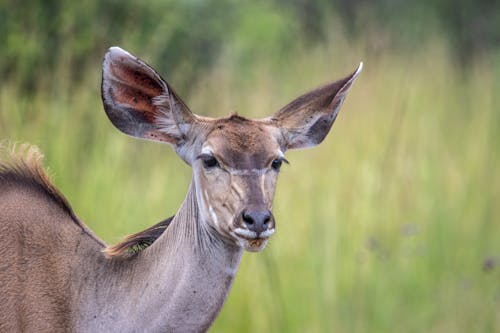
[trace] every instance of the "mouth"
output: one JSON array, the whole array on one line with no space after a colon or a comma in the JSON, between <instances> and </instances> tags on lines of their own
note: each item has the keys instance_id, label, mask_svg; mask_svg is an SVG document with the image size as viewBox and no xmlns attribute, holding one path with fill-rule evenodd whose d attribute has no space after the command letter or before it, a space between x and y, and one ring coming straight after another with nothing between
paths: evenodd
<instances>
[{"instance_id":1,"label":"mouth","mask_svg":"<svg viewBox=\"0 0 500 333\"><path fill-rule=\"evenodd\" d=\"M246 229L238 228L234 230L234 232L240 242L241 246L246 250L250 252L256 252L260 251L265 248L270 237L275 231L275 229L269 229L263 232L259 233Z\"/></svg>"}]
</instances>

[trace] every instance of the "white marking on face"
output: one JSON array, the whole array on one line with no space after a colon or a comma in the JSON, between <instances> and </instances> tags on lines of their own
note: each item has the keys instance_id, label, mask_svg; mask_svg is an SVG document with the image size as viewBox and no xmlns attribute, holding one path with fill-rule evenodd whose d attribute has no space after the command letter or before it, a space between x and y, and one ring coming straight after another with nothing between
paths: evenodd
<instances>
[{"instance_id":1,"label":"white marking on face","mask_svg":"<svg viewBox=\"0 0 500 333\"><path fill-rule=\"evenodd\" d=\"M269 229L263 232L258 236L262 238L267 238L274 234L275 230L274 227L273 229Z\"/></svg>"},{"instance_id":2,"label":"white marking on face","mask_svg":"<svg viewBox=\"0 0 500 333\"><path fill-rule=\"evenodd\" d=\"M239 228L238 228L233 231L236 235L251 239L258 238L267 238L274 234L275 230L273 227L273 229L269 229L265 231L258 234L255 232L250 230Z\"/></svg>"},{"instance_id":3,"label":"white marking on face","mask_svg":"<svg viewBox=\"0 0 500 333\"><path fill-rule=\"evenodd\" d=\"M232 186L241 198L242 197L244 196L244 193L240 186L236 183L238 182L234 182L233 181Z\"/></svg>"},{"instance_id":4,"label":"white marking on face","mask_svg":"<svg viewBox=\"0 0 500 333\"><path fill-rule=\"evenodd\" d=\"M257 233L254 231L249 230L240 228L236 228L234 231L234 232L236 235L252 239L257 237Z\"/></svg>"},{"instance_id":5,"label":"white marking on face","mask_svg":"<svg viewBox=\"0 0 500 333\"><path fill-rule=\"evenodd\" d=\"M206 216L206 213L210 211L209 210L208 208L207 210L208 196L206 189L205 191L196 191L196 195L197 201L198 202L200 206L200 212L204 220L209 220L209 216Z\"/></svg>"},{"instance_id":6,"label":"white marking on face","mask_svg":"<svg viewBox=\"0 0 500 333\"><path fill-rule=\"evenodd\" d=\"M263 197L267 197L265 187L265 179L264 175L261 175L260 177L260 181L261 193Z\"/></svg>"},{"instance_id":7,"label":"white marking on face","mask_svg":"<svg viewBox=\"0 0 500 333\"><path fill-rule=\"evenodd\" d=\"M232 175L240 176L241 175L252 175L259 176L265 174L268 170L264 168L262 169L242 169L226 168L227 171Z\"/></svg>"},{"instance_id":8,"label":"white marking on face","mask_svg":"<svg viewBox=\"0 0 500 333\"><path fill-rule=\"evenodd\" d=\"M219 227L219 224L217 216L215 213L214 209L209 204L209 211L213 221L216 226Z\"/></svg>"},{"instance_id":9,"label":"white marking on face","mask_svg":"<svg viewBox=\"0 0 500 333\"><path fill-rule=\"evenodd\" d=\"M204 202L209 202L209 201L208 197L209 198L207 190L205 190L203 191L204 195Z\"/></svg>"},{"instance_id":10,"label":"white marking on face","mask_svg":"<svg viewBox=\"0 0 500 333\"><path fill-rule=\"evenodd\" d=\"M212 155L212 149L208 146L206 146L202 148L201 153L202 154Z\"/></svg>"}]
</instances>

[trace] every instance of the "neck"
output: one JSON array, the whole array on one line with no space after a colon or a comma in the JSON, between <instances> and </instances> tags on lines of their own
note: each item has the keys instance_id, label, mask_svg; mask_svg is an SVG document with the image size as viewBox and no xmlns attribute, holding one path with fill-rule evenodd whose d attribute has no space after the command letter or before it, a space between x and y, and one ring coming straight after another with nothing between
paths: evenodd
<instances>
[{"instance_id":1,"label":"neck","mask_svg":"<svg viewBox=\"0 0 500 333\"><path fill-rule=\"evenodd\" d=\"M79 311L78 326L97 331L113 330L118 331L206 331L222 307L231 286L242 255L242 249L223 241L207 224L200 220L195 187L193 182L186 198L166 231L149 247L130 259L121 261L110 260L106 261L100 256L94 260L95 272L92 279L82 276L87 292L85 296L79 294L79 306L83 308Z\"/></svg>"}]
</instances>

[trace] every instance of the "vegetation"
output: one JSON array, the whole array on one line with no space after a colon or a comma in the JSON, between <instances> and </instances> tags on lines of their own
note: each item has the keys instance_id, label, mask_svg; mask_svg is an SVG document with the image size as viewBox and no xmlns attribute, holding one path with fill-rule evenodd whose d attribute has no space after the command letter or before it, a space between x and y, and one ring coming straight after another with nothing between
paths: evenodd
<instances>
[{"instance_id":1,"label":"vegetation","mask_svg":"<svg viewBox=\"0 0 500 333\"><path fill-rule=\"evenodd\" d=\"M425 2L416 13L435 13L421 22L405 12L406 24L385 13L384 1L374 12L361 0L351 9L318 1L307 12L299 0L288 6L282 1L242 3L230 1L161 2L106 1L102 8L94 1L68 3L55 1L32 3L29 12L23 2L0 1L0 75L0 139L34 143L41 148L57 185L65 193L79 216L104 240L115 243L123 235L139 231L175 213L185 195L190 179L190 170L167 146L130 139L114 129L104 114L100 100L100 62L107 46L118 44L152 63L177 90L195 113L218 117L236 111L247 117L267 116L301 93L349 73L362 59L366 67L350 93L328 138L316 149L286 153L291 165L282 168L274 208L278 230L265 252L245 255L231 294L212 332L500 332L500 192L500 95L500 62L497 35L484 33L484 42L463 52L446 28L436 24L441 9ZM21 12L30 18L17 21ZM350 26L347 13L355 18Z\"/></svg>"}]
</instances>

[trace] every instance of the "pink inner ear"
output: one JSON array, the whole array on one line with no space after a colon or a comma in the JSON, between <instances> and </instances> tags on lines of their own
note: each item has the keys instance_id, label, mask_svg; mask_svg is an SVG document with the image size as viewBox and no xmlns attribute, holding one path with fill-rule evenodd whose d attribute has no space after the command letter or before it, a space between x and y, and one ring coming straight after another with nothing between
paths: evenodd
<instances>
[{"instance_id":1,"label":"pink inner ear","mask_svg":"<svg viewBox=\"0 0 500 333\"><path fill-rule=\"evenodd\" d=\"M126 106L132 108L136 112L142 113L148 122L152 123L155 119L155 118L159 113L158 111L152 103L151 97L147 96L141 91L129 86L120 84L115 84L111 91L112 97L115 102Z\"/></svg>"},{"instance_id":2,"label":"pink inner ear","mask_svg":"<svg viewBox=\"0 0 500 333\"><path fill-rule=\"evenodd\" d=\"M134 88L141 91L145 94L151 97L154 97L162 94L164 88L158 78L151 77L150 73L146 72L145 69L141 68L139 64L133 64L133 66L130 66L124 62L129 62L129 60L125 61L122 61L122 63L112 63L110 67L114 78L116 81Z\"/></svg>"},{"instance_id":3,"label":"pink inner ear","mask_svg":"<svg viewBox=\"0 0 500 333\"><path fill-rule=\"evenodd\" d=\"M144 118L150 123L154 122L155 118L159 113L151 100L163 93L163 87L157 80L146 73L139 70L142 68L133 68L124 63L128 61L126 60L121 63L113 63L110 67L112 75L111 77L114 82L111 91L112 97L115 102L131 108L135 111L143 114Z\"/></svg>"}]
</instances>

